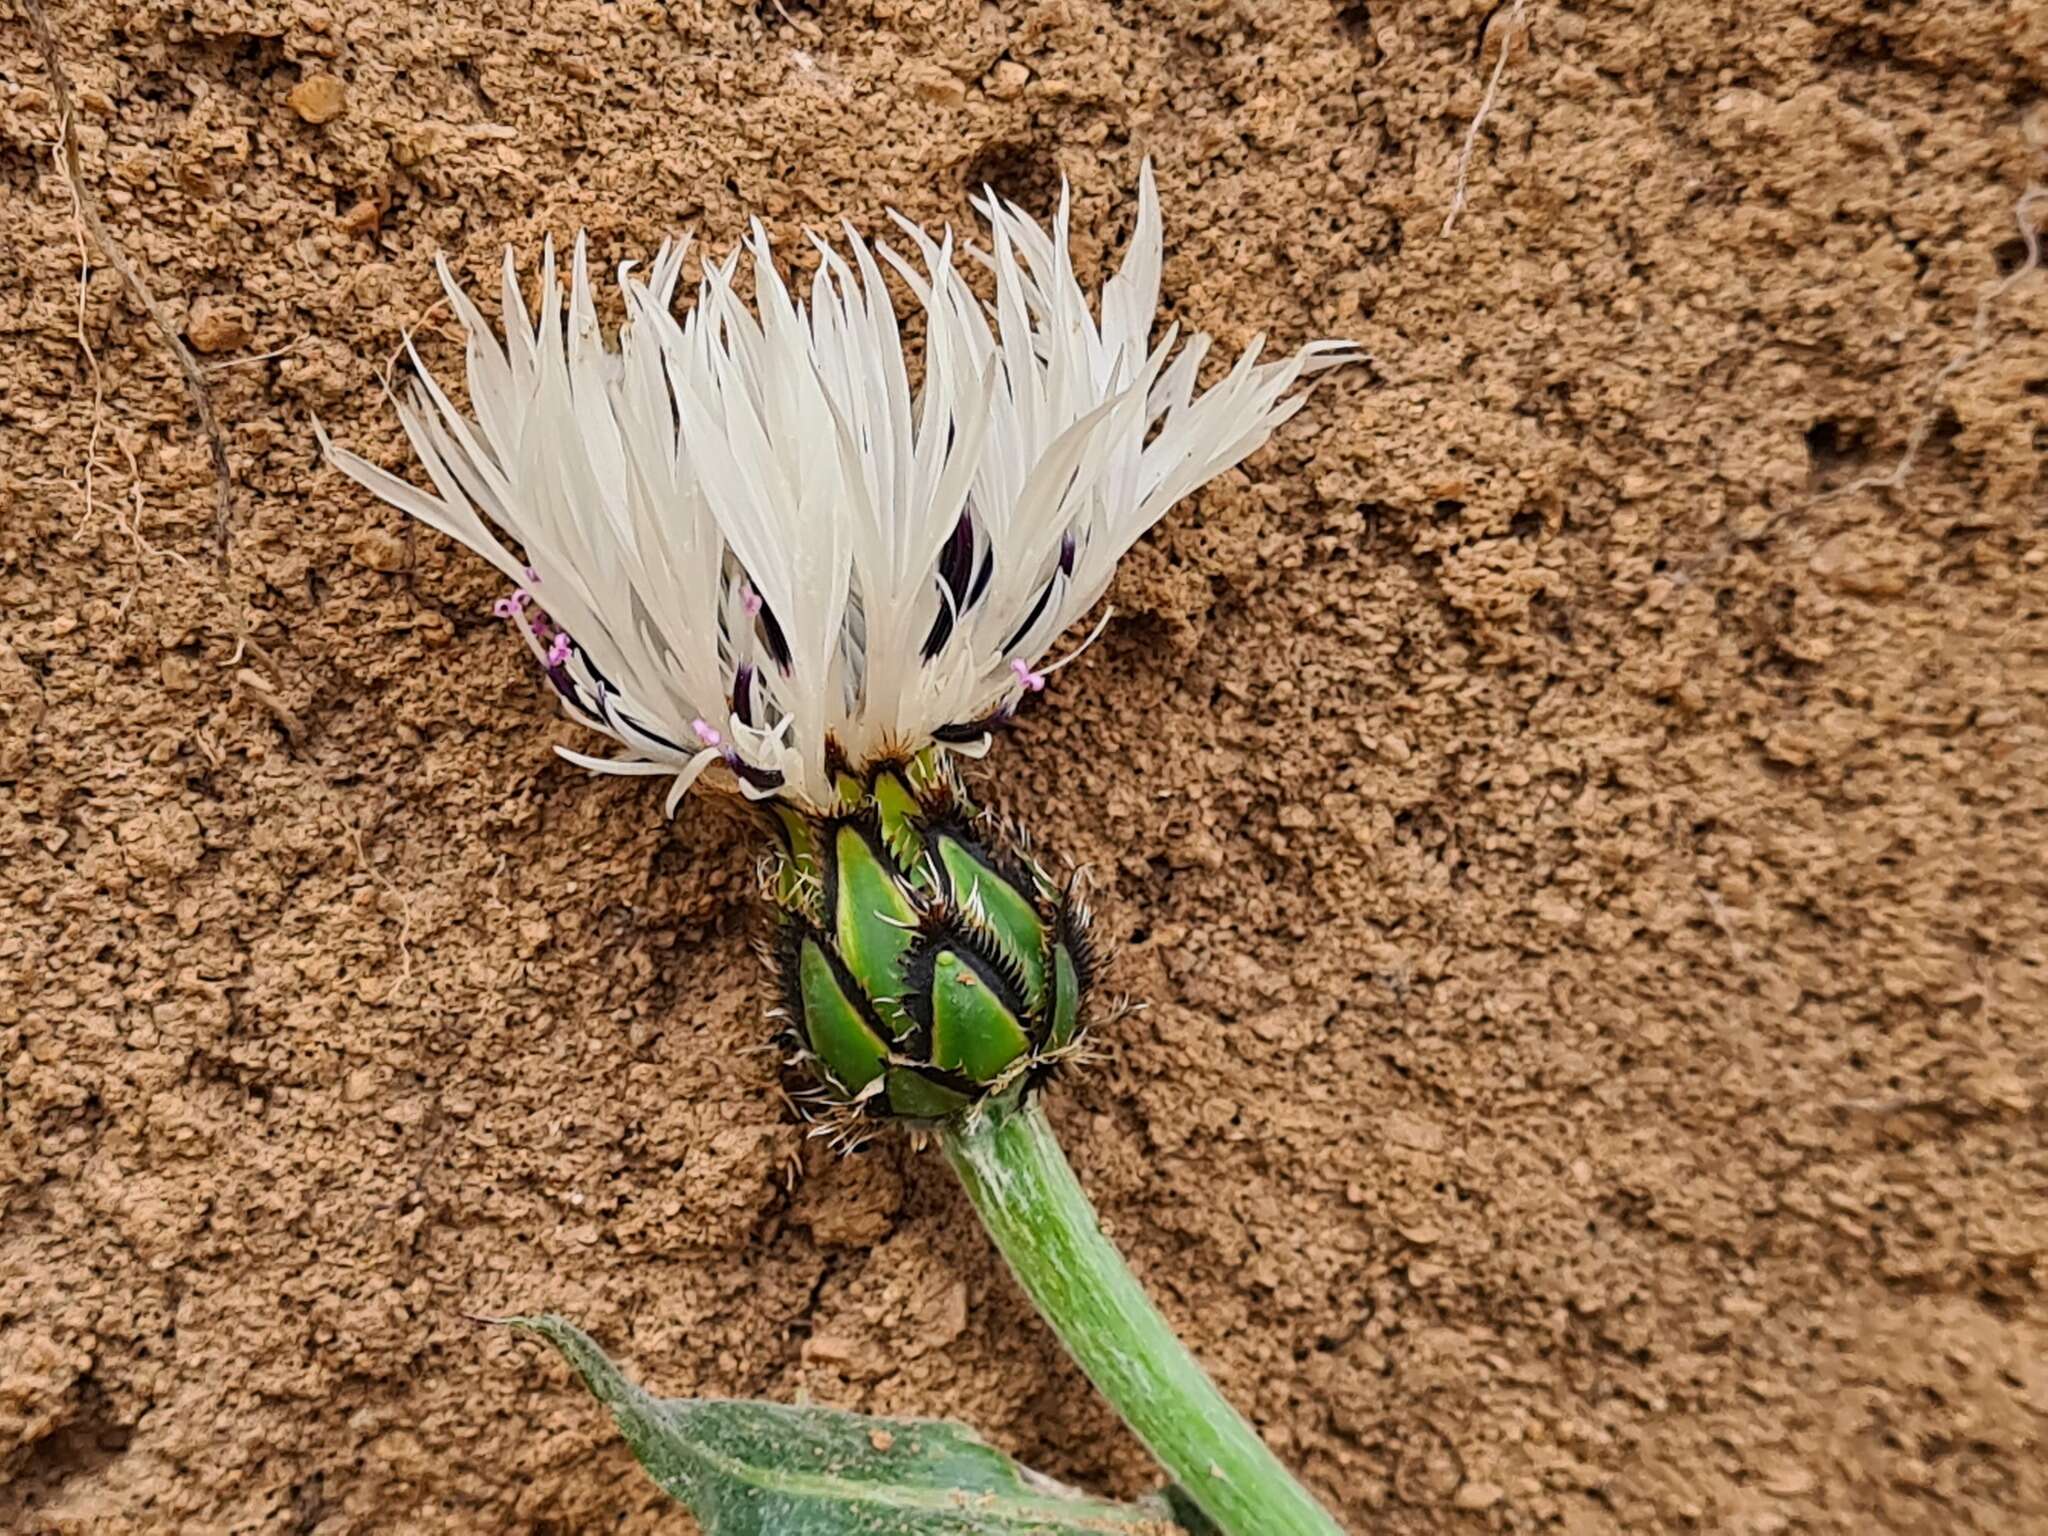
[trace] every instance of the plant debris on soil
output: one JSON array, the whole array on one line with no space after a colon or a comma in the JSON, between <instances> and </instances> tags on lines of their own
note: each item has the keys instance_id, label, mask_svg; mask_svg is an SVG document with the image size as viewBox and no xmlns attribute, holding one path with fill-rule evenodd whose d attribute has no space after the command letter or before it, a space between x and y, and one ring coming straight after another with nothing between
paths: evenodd
<instances>
[{"instance_id":1,"label":"plant debris on soil","mask_svg":"<svg viewBox=\"0 0 2048 1536\"><path fill-rule=\"evenodd\" d=\"M471 1317L547 1309L573 1318L663 1395L805 1397L872 1414L954 1417L1063 1482L1132 1496L1157 1476L1016 1292L943 1167L893 1137L846 1161L805 1140L781 1102L750 934L751 826L713 795L662 822L659 787L587 777L548 750L580 739L490 608L496 577L319 464L309 420L394 468L409 461L383 392L406 329L445 378L461 364L431 259L488 288L504 249L588 229L598 262L643 258L679 228L722 251L758 213L794 261L804 226L968 223L983 182L1045 217L1071 179L1077 264L1100 277L1126 235L1141 156L1159 167L1170 316L1225 343L1348 335L1368 350L1252 461L1171 514L1118 578L1112 624L974 779L1064 858L1092 865L1133 1014L1055 1091L1054 1118L1117 1243L1273 1446L1360 1532L2010 1532L2047 1527L2048 1107L2048 274L2029 266L2048 176L2048 10L2027 0L1887 7L1846 0L1639 7L1410 0L657 3L121 0L45 7L70 72L80 196L64 173L56 93L27 20L0 26L0 1434L0 1528L20 1532L676 1530L677 1518L560 1365ZM235 491L222 546L216 468L179 362L84 226L97 212L189 348L225 437Z\"/></svg>"}]
</instances>

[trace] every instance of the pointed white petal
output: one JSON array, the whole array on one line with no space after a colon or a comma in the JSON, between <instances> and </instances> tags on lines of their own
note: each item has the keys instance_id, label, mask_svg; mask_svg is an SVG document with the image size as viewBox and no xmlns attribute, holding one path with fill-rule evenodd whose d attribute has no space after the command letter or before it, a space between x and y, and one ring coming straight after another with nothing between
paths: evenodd
<instances>
[{"instance_id":1,"label":"pointed white petal","mask_svg":"<svg viewBox=\"0 0 2048 1536\"><path fill-rule=\"evenodd\" d=\"M1153 333L1163 271L1163 226L1150 162L1140 170L1135 227L1118 268L1092 304L1073 274L1066 187L1049 230L991 192L974 201L990 224L988 250L967 252L994 280L987 306L966 280L950 229L937 237L892 214L916 262L845 227L840 246L812 237L818 265L801 300L788 289L760 223L724 258L702 261L693 308L672 311L689 242L666 242L645 269L616 268L628 319L614 342L600 329L586 240L575 239L564 287L549 239L529 309L509 251L501 273L502 338L441 263L449 305L467 333L465 410L413 355L418 383L398 414L433 491L422 490L317 435L329 461L374 494L475 549L522 589L515 628L561 690L565 710L622 743L625 757L564 756L596 772L671 777L670 811L713 760L734 754L742 793L829 800L828 743L854 754L931 744L937 731L995 719L1080 652L1043 663L1060 636L1099 602L1123 553L1179 499L1257 450L1302 404L1308 380L1357 356L1345 342L1316 342L1285 360L1261 363L1256 342L1216 385L1197 392L1209 338ZM922 309L922 358L908 360L885 269L902 279ZM751 265L753 303L734 291L740 262ZM946 750L978 756L988 737Z\"/></svg>"}]
</instances>

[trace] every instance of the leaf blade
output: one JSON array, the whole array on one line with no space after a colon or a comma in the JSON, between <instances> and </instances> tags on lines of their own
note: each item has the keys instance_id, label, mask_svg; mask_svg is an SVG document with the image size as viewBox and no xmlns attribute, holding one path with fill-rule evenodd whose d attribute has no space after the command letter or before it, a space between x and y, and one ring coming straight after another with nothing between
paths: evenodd
<instances>
[{"instance_id":1,"label":"leaf blade","mask_svg":"<svg viewBox=\"0 0 2048 1536\"><path fill-rule=\"evenodd\" d=\"M542 1338L558 1351L611 1414L643 1468L658 1485L689 1507L709 1536L1184 1536L1184 1527L1161 1512L1076 1495L1021 1467L964 1426L936 1420L875 1418L823 1407L707 1399L657 1399L635 1385L582 1330L556 1316L504 1318L506 1325Z\"/></svg>"}]
</instances>

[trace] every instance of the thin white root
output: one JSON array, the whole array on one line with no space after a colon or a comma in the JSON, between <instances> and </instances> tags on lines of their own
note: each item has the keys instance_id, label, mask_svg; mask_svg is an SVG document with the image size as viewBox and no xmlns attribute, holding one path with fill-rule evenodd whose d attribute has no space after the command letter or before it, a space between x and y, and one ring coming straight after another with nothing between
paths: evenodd
<instances>
[{"instance_id":1,"label":"thin white root","mask_svg":"<svg viewBox=\"0 0 2048 1536\"><path fill-rule=\"evenodd\" d=\"M1940 418L1937 396L1943 383L1982 356L1991 344L1990 323L1996 304L2019 282L2041 266L2041 235L2031 215L2035 206L2048 202L2048 186L2030 185L2012 209L2027 255L2023 262L1981 298L1974 311L1969 342L1936 371L1919 391L1927 401L1912 429L1899 459L1888 472L1863 476L1822 493L1815 501L1823 501L1871 489L1898 489L1903 485Z\"/></svg>"},{"instance_id":2,"label":"thin white root","mask_svg":"<svg viewBox=\"0 0 2048 1536\"><path fill-rule=\"evenodd\" d=\"M235 486L227 444L204 373L178 329L100 215L86 185L80 161L73 89L56 33L40 0L22 0L23 8L44 61L58 120L56 163L69 188L75 212L101 253L160 335L176 363L211 456L216 480L215 536L224 578L221 591L237 643L226 665L238 667L244 654L252 654L274 670L274 663L249 634L241 601L235 593L231 544L231 518ZM88 482L97 445L97 415L94 442L88 453ZM99 397L98 367L94 358L96 402Z\"/></svg>"},{"instance_id":3,"label":"thin white root","mask_svg":"<svg viewBox=\"0 0 2048 1536\"><path fill-rule=\"evenodd\" d=\"M1467 202L1469 174L1480 129L1493 110L1511 50L1523 27L1526 0L1514 0L1502 27L1499 51L1480 106L1468 128L1458 159L1453 196L1440 234L1448 237Z\"/></svg>"}]
</instances>

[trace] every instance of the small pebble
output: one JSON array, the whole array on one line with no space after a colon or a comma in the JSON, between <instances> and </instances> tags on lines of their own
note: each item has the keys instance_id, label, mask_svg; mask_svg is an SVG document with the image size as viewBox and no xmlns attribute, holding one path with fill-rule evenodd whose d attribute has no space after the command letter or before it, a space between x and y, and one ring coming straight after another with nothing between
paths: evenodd
<instances>
[{"instance_id":1,"label":"small pebble","mask_svg":"<svg viewBox=\"0 0 2048 1536\"><path fill-rule=\"evenodd\" d=\"M1488 1509L1501 1502L1505 1491L1497 1484L1481 1481L1464 1483L1457 1491L1452 1500L1455 1507L1468 1511L1480 1511Z\"/></svg>"},{"instance_id":2,"label":"small pebble","mask_svg":"<svg viewBox=\"0 0 2048 1536\"><path fill-rule=\"evenodd\" d=\"M236 308L203 298L195 302L186 329L187 339L196 351L209 355L234 350L250 341L251 331L247 316Z\"/></svg>"},{"instance_id":3,"label":"small pebble","mask_svg":"<svg viewBox=\"0 0 2048 1536\"><path fill-rule=\"evenodd\" d=\"M351 556L356 564L374 571L388 573L402 569L405 563L405 545L399 537L388 530L378 528L363 531L351 542Z\"/></svg>"},{"instance_id":4,"label":"small pebble","mask_svg":"<svg viewBox=\"0 0 2048 1536\"><path fill-rule=\"evenodd\" d=\"M1013 60L1004 60L997 63L989 73L986 86L987 94L999 100L1012 99L1021 94L1030 77L1030 71L1027 66Z\"/></svg>"},{"instance_id":5,"label":"small pebble","mask_svg":"<svg viewBox=\"0 0 2048 1536\"><path fill-rule=\"evenodd\" d=\"M380 225L384 210L377 200L365 198L358 201L341 216L339 221L342 228L349 233L359 235L371 233Z\"/></svg>"},{"instance_id":6,"label":"small pebble","mask_svg":"<svg viewBox=\"0 0 2048 1536\"><path fill-rule=\"evenodd\" d=\"M341 115L346 108L346 85L341 79L331 74L317 73L304 78L288 95L289 104L303 121L322 125Z\"/></svg>"}]
</instances>

